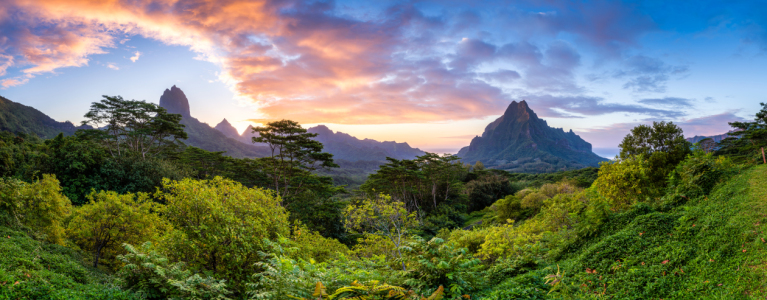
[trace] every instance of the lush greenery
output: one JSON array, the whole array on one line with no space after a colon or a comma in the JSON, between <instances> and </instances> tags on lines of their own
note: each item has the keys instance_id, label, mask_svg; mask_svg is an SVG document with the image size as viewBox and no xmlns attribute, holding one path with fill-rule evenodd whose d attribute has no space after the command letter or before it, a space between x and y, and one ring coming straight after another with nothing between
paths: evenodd
<instances>
[{"instance_id":1,"label":"lush greenery","mask_svg":"<svg viewBox=\"0 0 767 300\"><path fill-rule=\"evenodd\" d=\"M599 167L545 174L514 174L484 167L483 163L462 164L456 156L427 153L412 159L390 159L353 191L337 185L316 171L336 167L334 160L312 136L293 121L281 120L256 129L261 135L254 141L267 144L273 152L263 159L239 159L183 145L180 119L146 103L109 97L95 105L87 118L105 120L123 128L105 126L47 140L28 135L0 134L0 297L12 299L587 299L762 299L767 297L767 243L763 231L767 217L767 166L760 159L764 112L748 126L735 122L739 136L713 148L685 143L677 125L664 122L635 128L623 139L621 155Z\"/></svg>"}]
</instances>

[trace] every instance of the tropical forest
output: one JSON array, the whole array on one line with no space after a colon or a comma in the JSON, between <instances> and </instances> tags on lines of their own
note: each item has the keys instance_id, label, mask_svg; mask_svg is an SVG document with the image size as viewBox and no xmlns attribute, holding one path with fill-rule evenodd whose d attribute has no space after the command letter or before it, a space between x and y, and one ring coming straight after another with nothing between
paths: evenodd
<instances>
[{"instance_id":1,"label":"tropical forest","mask_svg":"<svg viewBox=\"0 0 767 300\"><path fill-rule=\"evenodd\" d=\"M610 300L767 300L767 102L763 80L767 77L767 6L764 1L529 0L0 0L0 300Z\"/></svg>"}]
</instances>

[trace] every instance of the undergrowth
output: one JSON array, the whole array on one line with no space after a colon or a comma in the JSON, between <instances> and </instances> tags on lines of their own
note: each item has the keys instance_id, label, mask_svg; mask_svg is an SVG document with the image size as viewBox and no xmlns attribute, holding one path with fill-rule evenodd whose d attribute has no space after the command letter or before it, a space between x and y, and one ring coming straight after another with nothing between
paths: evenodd
<instances>
[{"instance_id":1,"label":"undergrowth","mask_svg":"<svg viewBox=\"0 0 767 300\"><path fill-rule=\"evenodd\" d=\"M485 299L726 299L764 299L767 294L767 253L765 225L767 218L767 167L763 165L746 170L718 186L707 196L703 195L674 207L655 208L642 204L636 205L626 212L610 216L593 236L576 239L555 257L536 270L509 279L488 291Z\"/></svg>"}]
</instances>

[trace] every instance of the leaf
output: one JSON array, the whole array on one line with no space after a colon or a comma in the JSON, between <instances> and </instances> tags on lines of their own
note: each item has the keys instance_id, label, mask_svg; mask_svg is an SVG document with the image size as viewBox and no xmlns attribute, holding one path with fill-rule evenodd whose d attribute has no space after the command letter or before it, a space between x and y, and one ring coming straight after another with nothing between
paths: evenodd
<instances>
[{"instance_id":1,"label":"leaf","mask_svg":"<svg viewBox=\"0 0 767 300\"><path fill-rule=\"evenodd\" d=\"M329 295L326 292L326 288L322 283L318 281L316 284L315 290L313 294L311 295L314 297L321 297Z\"/></svg>"},{"instance_id":2,"label":"leaf","mask_svg":"<svg viewBox=\"0 0 767 300\"><path fill-rule=\"evenodd\" d=\"M443 299L444 295L444 288L441 284L439 287L430 297L426 298L426 300L439 300Z\"/></svg>"}]
</instances>

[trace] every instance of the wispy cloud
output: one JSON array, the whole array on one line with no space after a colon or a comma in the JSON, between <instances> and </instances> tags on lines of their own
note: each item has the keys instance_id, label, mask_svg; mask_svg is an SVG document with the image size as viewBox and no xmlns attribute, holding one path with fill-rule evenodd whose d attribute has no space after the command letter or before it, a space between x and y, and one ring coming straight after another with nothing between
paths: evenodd
<instances>
[{"instance_id":1,"label":"wispy cloud","mask_svg":"<svg viewBox=\"0 0 767 300\"><path fill-rule=\"evenodd\" d=\"M137 50L134 54L134 56L130 57L130 59L132 62L136 62L138 60L142 53L138 51Z\"/></svg>"},{"instance_id":2,"label":"wispy cloud","mask_svg":"<svg viewBox=\"0 0 767 300\"><path fill-rule=\"evenodd\" d=\"M675 97L667 97L663 98L652 98L642 99L637 102L647 105L659 106L668 107L674 107L683 108L692 106L694 100L690 99Z\"/></svg>"},{"instance_id":3,"label":"wispy cloud","mask_svg":"<svg viewBox=\"0 0 767 300\"><path fill-rule=\"evenodd\" d=\"M107 62L106 67L113 70L118 70L120 69L116 64L112 63L108 63Z\"/></svg>"}]
</instances>

